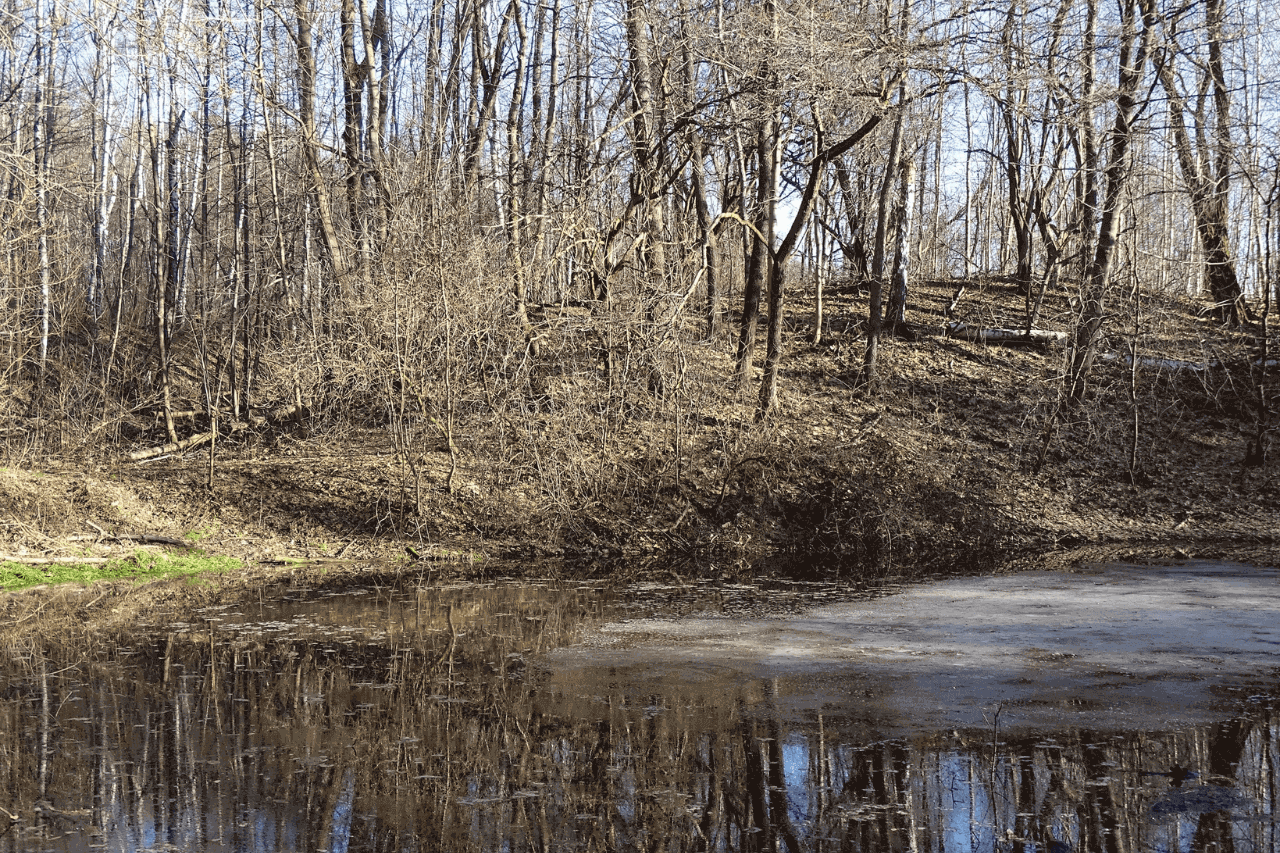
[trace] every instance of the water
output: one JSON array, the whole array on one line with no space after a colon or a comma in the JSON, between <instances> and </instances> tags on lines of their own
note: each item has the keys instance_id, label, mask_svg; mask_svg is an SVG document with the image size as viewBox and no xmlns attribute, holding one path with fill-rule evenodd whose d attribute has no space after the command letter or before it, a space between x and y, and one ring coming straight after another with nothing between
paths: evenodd
<instances>
[{"instance_id":1,"label":"water","mask_svg":"<svg viewBox=\"0 0 1280 853\"><path fill-rule=\"evenodd\" d=\"M345 591L290 590L281 600L205 610L183 623L158 624L84 648L43 646L13 651L0 666L0 805L17 820L0 815L0 851L767 850L998 853L1280 851L1274 808L1280 761L1280 589L1275 571L1193 564L1161 570L1116 568L1077 575L1024 575L870 591L820 584L648 586L619 589L548 583Z\"/></svg>"}]
</instances>

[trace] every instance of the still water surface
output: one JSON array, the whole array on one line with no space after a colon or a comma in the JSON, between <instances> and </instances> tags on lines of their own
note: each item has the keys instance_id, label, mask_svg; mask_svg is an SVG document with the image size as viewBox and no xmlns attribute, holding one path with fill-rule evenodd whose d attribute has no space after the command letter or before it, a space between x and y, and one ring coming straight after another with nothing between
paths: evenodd
<instances>
[{"instance_id":1,"label":"still water surface","mask_svg":"<svg viewBox=\"0 0 1280 853\"><path fill-rule=\"evenodd\" d=\"M591 586L547 582L326 591L293 588L247 605L208 609L78 649L49 644L11 653L0 666L0 807L0 851L293 851L754 850L943 853L1128 852L1280 853L1280 831L1274 815L1280 758L1280 576L1273 570L1191 564L1160 569L1119 567L858 590L833 584Z\"/></svg>"}]
</instances>

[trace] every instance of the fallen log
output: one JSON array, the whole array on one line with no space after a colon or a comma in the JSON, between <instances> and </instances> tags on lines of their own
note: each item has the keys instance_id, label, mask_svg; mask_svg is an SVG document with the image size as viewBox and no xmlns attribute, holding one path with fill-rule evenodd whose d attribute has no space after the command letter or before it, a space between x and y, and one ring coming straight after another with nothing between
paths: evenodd
<instances>
[{"instance_id":1,"label":"fallen log","mask_svg":"<svg viewBox=\"0 0 1280 853\"><path fill-rule=\"evenodd\" d=\"M1187 371L1195 373L1222 366L1219 361L1213 360L1209 362L1195 362L1177 359L1172 359L1155 356L1138 356L1137 361L1137 367L1167 371ZM1119 363L1127 367L1134 367L1134 359L1132 355L1109 352L1099 354L1098 359L1104 363Z\"/></svg>"},{"instance_id":2,"label":"fallen log","mask_svg":"<svg viewBox=\"0 0 1280 853\"><path fill-rule=\"evenodd\" d=\"M1155 356L1138 356L1137 365L1142 368L1173 372L1184 371L1195 373L1202 373L1209 370L1230 369L1233 365L1238 368L1242 366L1242 362L1224 362L1216 358L1201 362ZM1105 363L1119 363L1127 367L1135 365L1133 355L1110 352L1099 354L1098 359ZM1280 366L1280 360L1269 359L1264 362L1260 359L1254 359L1251 363L1253 367L1269 370Z\"/></svg>"},{"instance_id":3,"label":"fallen log","mask_svg":"<svg viewBox=\"0 0 1280 853\"><path fill-rule=\"evenodd\" d=\"M110 562L112 558L98 557L36 557L0 555L0 563L14 563L20 565L101 565Z\"/></svg>"},{"instance_id":4,"label":"fallen log","mask_svg":"<svg viewBox=\"0 0 1280 853\"><path fill-rule=\"evenodd\" d=\"M971 325L962 321L952 321L946 325L947 334L951 336L982 343L1015 344L1036 344L1041 345L1063 343L1067 338L1067 333L1056 331L1035 329L985 328Z\"/></svg>"},{"instance_id":5,"label":"fallen log","mask_svg":"<svg viewBox=\"0 0 1280 853\"><path fill-rule=\"evenodd\" d=\"M297 403L276 405L269 408L256 410L262 412L261 416L269 426L279 426L288 422L296 422L306 418L309 414L309 409L305 404Z\"/></svg>"},{"instance_id":6,"label":"fallen log","mask_svg":"<svg viewBox=\"0 0 1280 853\"><path fill-rule=\"evenodd\" d=\"M205 444L213 438L213 432L206 432L195 435L183 440L161 446L133 452L127 456L128 461L137 462L151 459L173 453L181 452Z\"/></svg>"},{"instance_id":7,"label":"fallen log","mask_svg":"<svg viewBox=\"0 0 1280 853\"><path fill-rule=\"evenodd\" d=\"M139 542L149 544L161 544L186 548L192 547L192 543L171 537L152 534L138 533L104 533L97 535L74 535L66 537L68 541L88 541Z\"/></svg>"}]
</instances>

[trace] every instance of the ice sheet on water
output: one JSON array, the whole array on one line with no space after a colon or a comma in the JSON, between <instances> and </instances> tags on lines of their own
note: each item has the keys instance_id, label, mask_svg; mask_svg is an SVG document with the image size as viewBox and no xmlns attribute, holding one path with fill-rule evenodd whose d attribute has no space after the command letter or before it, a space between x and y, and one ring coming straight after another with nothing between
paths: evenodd
<instances>
[{"instance_id":1,"label":"ice sheet on water","mask_svg":"<svg viewBox=\"0 0 1280 853\"><path fill-rule=\"evenodd\" d=\"M575 680L605 666L640 689L656 680L683 680L721 691L726 681L776 677L782 695L771 697L801 714L834 708L896 720L907 731L955 725L985 725L993 707L1003 707L1002 725L1126 725L1135 715L1172 722L1204 719L1218 701L1214 691L1223 684L1280 667L1280 570L1203 561L1167 566L1100 565L1076 572L1035 572L983 578L963 578L921 584L878 599L815 605L783 617L631 618L601 625L575 646L553 652L547 660L555 678Z\"/></svg>"}]
</instances>

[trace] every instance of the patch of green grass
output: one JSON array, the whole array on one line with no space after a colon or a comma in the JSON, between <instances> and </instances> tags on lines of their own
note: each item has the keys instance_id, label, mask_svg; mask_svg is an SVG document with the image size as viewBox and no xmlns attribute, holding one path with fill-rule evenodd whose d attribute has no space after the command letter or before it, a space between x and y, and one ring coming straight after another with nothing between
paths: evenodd
<instances>
[{"instance_id":1,"label":"patch of green grass","mask_svg":"<svg viewBox=\"0 0 1280 853\"><path fill-rule=\"evenodd\" d=\"M131 557L111 561L105 564L72 564L28 565L12 562L0 563L0 590L11 591L42 584L80 583L85 584L100 580L133 580L139 582L163 578L191 576L209 572L220 572L243 567L242 561L231 557L206 555L194 550L186 554L174 555L138 551Z\"/></svg>"},{"instance_id":2,"label":"patch of green grass","mask_svg":"<svg viewBox=\"0 0 1280 853\"><path fill-rule=\"evenodd\" d=\"M198 528L186 533L183 538L191 542L198 542L206 538L218 530L216 523L207 525L201 528Z\"/></svg>"}]
</instances>

